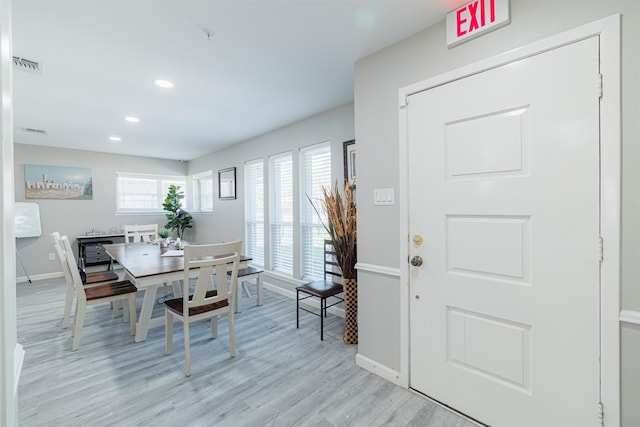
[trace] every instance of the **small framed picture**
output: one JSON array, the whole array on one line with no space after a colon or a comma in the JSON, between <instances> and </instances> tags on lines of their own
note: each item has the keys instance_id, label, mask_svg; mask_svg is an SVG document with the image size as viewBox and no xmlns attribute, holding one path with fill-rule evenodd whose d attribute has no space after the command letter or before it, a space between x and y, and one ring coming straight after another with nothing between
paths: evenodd
<instances>
[{"instance_id":1,"label":"small framed picture","mask_svg":"<svg viewBox=\"0 0 640 427\"><path fill-rule=\"evenodd\" d=\"M219 199L236 199L236 168L234 167L225 169L218 171L218 179Z\"/></svg>"},{"instance_id":2,"label":"small framed picture","mask_svg":"<svg viewBox=\"0 0 640 427\"><path fill-rule=\"evenodd\" d=\"M344 169L344 177L345 181L349 182L352 188L356 188L356 153L355 140L351 140L343 142Z\"/></svg>"}]
</instances>

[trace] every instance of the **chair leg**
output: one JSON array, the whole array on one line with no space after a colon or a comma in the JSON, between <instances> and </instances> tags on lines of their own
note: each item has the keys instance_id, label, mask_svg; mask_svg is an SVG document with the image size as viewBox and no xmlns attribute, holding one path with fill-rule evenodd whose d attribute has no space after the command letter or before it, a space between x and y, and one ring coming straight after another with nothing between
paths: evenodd
<instances>
[{"instance_id":1,"label":"chair leg","mask_svg":"<svg viewBox=\"0 0 640 427\"><path fill-rule=\"evenodd\" d=\"M185 353L186 371L186 375L187 377L191 376L191 367L190 348L189 325L188 318L185 317L183 320L184 342Z\"/></svg>"},{"instance_id":2,"label":"chair leg","mask_svg":"<svg viewBox=\"0 0 640 427\"><path fill-rule=\"evenodd\" d=\"M86 305L82 304L78 304L78 307L76 311L76 317L74 323L75 323L74 328L74 334L73 338L72 351L78 350L82 331L85 316L86 312Z\"/></svg>"},{"instance_id":3,"label":"chair leg","mask_svg":"<svg viewBox=\"0 0 640 427\"><path fill-rule=\"evenodd\" d=\"M131 293L128 299L129 301L129 319L130 323L131 335L135 335L136 331L136 293Z\"/></svg>"},{"instance_id":4,"label":"chair leg","mask_svg":"<svg viewBox=\"0 0 640 427\"><path fill-rule=\"evenodd\" d=\"M165 354L168 355L172 353L173 329L173 316L171 312L167 309L165 309L165 337L166 335L165 344Z\"/></svg>"},{"instance_id":5,"label":"chair leg","mask_svg":"<svg viewBox=\"0 0 640 427\"><path fill-rule=\"evenodd\" d=\"M256 281L257 289L257 305L260 306L263 304L263 288L262 275L258 274Z\"/></svg>"},{"instance_id":6,"label":"chair leg","mask_svg":"<svg viewBox=\"0 0 640 427\"><path fill-rule=\"evenodd\" d=\"M296 328L299 329L299 290L296 290Z\"/></svg>"},{"instance_id":7,"label":"chair leg","mask_svg":"<svg viewBox=\"0 0 640 427\"><path fill-rule=\"evenodd\" d=\"M321 330L321 341L323 341L323 326L324 318L326 315L326 299L322 298L321 297L320 306L320 310ZM324 312L324 317L323 315Z\"/></svg>"},{"instance_id":8,"label":"chair leg","mask_svg":"<svg viewBox=\"0 0 640 427\"><path fill-rule=\"evenodd\" d=\"M121 302L119 301L113 301L111 302L113 305L113 317L115 318L119 315L119 311L121 307ZM124 313L124 310L123 311ZM124 314L123 315L124 317Z\"/></svg>"},{"instance_id":9,"label":"chair leg","mask_svg":"<svg viewBox=\"0 0 640 427\"><path fill-rule=\"evenodd\" d=\"M236 287L237 285L237 288L235 294L235 309L236 313L240 313L242 309L242 292L241 292L243 287L240 281L238 281Z\"/></svg>"},{"instance_id":10,"label":"chair leg","mask_svg":"<svg viewBox=\"0 0 640 427\"><path fill-rule=\"evenodd\" d=\"M218 328L218 316L215 316L211 318L211 338L213 339L217 338Z\"/></svg>"},{"instance_id":11,"label":"chair leg","mask_svg":"<svg viewBox=\"0 0 640 427\"><path fill-rule=\"evenodd\" d=\"M234 315L233 310L229 310L227 313L228 319L229 333L231 353L231 357L236 357L237 352L236 351L235 327L234 322Z\"/></svg>"},{"instance_id":12,"label":"chair leg","mask_svg":"<svg viewBox=\"0 0 640 427\"><path fill-rule=\"evenodd\" d=\"M63 321L63 328L67 328L69 324L69 322L70 314L73 303L75 293L73 287L67 286L66 296L65 303Z\"/></svg>"},{"instance_id":13,"label":"chair leg","mask_svg":"<svg viewBox=\"0 0 640 427\"><path fill-rule=\"evenodd\" d=\"M76 301L74 316L74 320L73 324L72 333L71 332L72 337L75 336L76 323L77 323L79 307L78 301Z\"/></svg>"},{"instance_id":14,"label":"chair leg","mask_svg":"<svg viewBox=\"0 0 640 427\"><path fill-rule=\"evenodd\" d=\"M130 308L129 310L130 304L125 304L125 300L119 300L118 303L122 306L122 310L123 322L125 323L129 321L130 313Z\"/></svg>"}]
</instances>

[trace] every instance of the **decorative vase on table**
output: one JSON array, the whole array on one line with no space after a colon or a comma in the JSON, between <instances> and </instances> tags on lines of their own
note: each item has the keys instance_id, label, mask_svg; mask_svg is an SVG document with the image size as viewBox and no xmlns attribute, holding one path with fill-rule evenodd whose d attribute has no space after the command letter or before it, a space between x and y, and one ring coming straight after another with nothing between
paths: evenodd
<instances>
[{"instance_id":1,"label":"decorative vase on table","mask_svg":"<svg viewBox=\"0 0 640 427\"><path fill-rule=\"evenodd\" d=\"M321 220L332 242L336 261L342 274L345 312L345 328L342 341L346 344L358 344L358 306L357 273L355 266L357 259L357 230L356 207L353 199L352 188L349 183L345 182L343 198L336 183L335 189L322 188L321 209L317 209L310 197L309 199Z\"/></svg>"}]
</instances>

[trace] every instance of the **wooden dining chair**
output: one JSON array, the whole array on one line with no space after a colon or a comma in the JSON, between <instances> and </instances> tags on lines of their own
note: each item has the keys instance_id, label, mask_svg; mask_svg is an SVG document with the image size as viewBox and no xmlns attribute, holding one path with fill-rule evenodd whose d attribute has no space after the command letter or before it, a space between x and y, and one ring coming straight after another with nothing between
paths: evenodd
<instances>
[{"instance_id":1,"label":"wooden dining chair","mask_svg":"<svg viewBox=\"0 0 640 427\"><path fill-rule=\"evenodd\" d=\"M166 340L165 354L171 354L173 341L173 326L174 318L180 319L183 323L186 370L186 376L191 376L190 342L189 325L193 322L205 319L211 319L211 338L217 338L217 320L220 315L226 313L228 321L231 356L236 357L236 350L233 308L242 240L220 244L200 245L189 245L184 247L184 272L183 279L184 287L183 296L165 301L166 322L165 326ZM194 274L194 270L198 270L193 293L189 292L190 277ZM211 289L213 283L217 284L215 289ZM231 273L227 274L228 269Z\"/></svg>"},{"instance_id":2,"label":"wooden dining chair","mask_svg":"<svg viewBox=\"0 0 640 427\"><path fill-rule=\"evenodd\" d=\"M62 238L59 232L53 232L50 236L57 254L67 284L64 310L63 315L63 329L68 327L71 310L75 295L75 291L72 277L66 260L66 256L61 242ZM118 281L120 276L113 271L103 271L99 272L81 274L84 286L91 286L102 283Z\"/></svg>"},{"instance_id":3,"label":"wooden dining chair","mask_svg":"<svg viewBox=\"0 0 640 427\"><path fill-rule=\"evenodd\" d=\"M125 244L140 242L152 242L157 239L158 225L156 224L148 224L144 225L124 225Z\"/></svg>"},{"instance_id":4,"label":"wooden dining chair","mask_svg":"<svg viewBox=\"0 0 640 427\"><path fill-rule=\"evenodd\" d=\"M72 279L77 301L74 322L72 351L76 351L79 347L84 320L86 314L87 306L118 301L128 300L130 329L131 329L131 335L135 335L136 321L136 298L137 288L128 280L98 284L89 287L85 287L81 279L71 247L67 238L63 236L61 241L67 263Z\"/></svg>"}]
</instances>

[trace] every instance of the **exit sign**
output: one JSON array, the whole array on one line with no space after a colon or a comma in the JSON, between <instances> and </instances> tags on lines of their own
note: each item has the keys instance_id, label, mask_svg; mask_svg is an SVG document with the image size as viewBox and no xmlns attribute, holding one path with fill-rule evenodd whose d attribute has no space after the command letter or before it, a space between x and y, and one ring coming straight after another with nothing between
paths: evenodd
<instances>
[{"instance_id":1,"label":"exit sign","mask_svg":"<svg viewBox=\"0 0 640 427\"><path fill-rule=\"evenodd\" d=\"M478 36L506 25L510 23L509 0L474 0L464 5L449 13L446 18L447 30L447 44L449 48Z\"/></svg>"}]
</instances>

